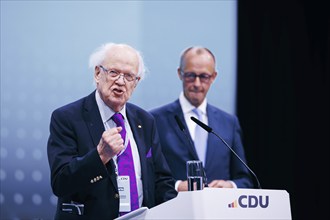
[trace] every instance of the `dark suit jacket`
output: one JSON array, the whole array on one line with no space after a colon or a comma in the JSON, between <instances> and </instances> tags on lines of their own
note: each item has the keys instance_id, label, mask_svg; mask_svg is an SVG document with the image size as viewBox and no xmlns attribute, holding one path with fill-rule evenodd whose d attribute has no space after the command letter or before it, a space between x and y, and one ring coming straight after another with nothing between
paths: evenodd
<instances>
[{"instance_id":1,"label":"dark suit jacket","mask_svg":"<svg viewBox=\"0 0 330 220\"><path fill-rule=\"evenodd\" d=\"M183 115L182 109L179 100L156 109L150 111L155 117L163 151L173 175L176 180L187 180L186 169L186 161L191 160L197 160L198 158L196 151L193 145L191 144L192 140ZM209 183L213 180L218 179L233 180L239 188L249 188L254 186L250 175L246 167L235 156L228 147L223 144L221 140L217 138L214 134L209 133L208 138L206 157L205 171ZM221 136L245 162L245 157L241 137L241 130L239 122L236 116L231 115L209 104L207 106L208 122L213 131ZM185 127L185 131L189 134L186 135L181 131L175 119L174 115L178 115Z\"/></svg>"},{"instance_id":2,"label":"dark suit jacket","mask_svg":"<svg viewBox=\"0 0 330 220\"><path fill-rule=\"evenodd\" d=\"M111 160L104 166L97 152L96 148L105 129L102 121L96 101L95 90L92 94L75 102L62 107L54 111L52 114L50 125L50 134L47 148L49 161L51 172L51 184L54 194L59 197L55 219L113 219L118 217L119 209L119 197L113 160ZM141 167L143 188L143 205L150 208L175 197L177 193L174 188L174 181L160 147L159 137L157 131L154 119L148 112L132 104L126 103L126 112L138 149L141 163ZM71 200L84 205L84 214L80 216L73 214L62 212L62 203L71 203Z\"/></svg>"}]
</instances>

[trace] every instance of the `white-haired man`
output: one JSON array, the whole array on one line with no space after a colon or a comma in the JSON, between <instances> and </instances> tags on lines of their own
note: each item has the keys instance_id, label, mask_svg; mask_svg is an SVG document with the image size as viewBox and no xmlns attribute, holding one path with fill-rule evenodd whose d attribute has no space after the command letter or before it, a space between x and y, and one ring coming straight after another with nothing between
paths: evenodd
<instances>
[{"instance_id":1,"label":"white-haired man","mask_svg":"<svg viewBox=\"0 0 330 220\"><path fill-rule=\"evenodd\" d=\"M154 119L148 112L131 103L127 103L138 83L143 76L145 67L140 53L129 45L109 43L97 49L90 57L90 65L94 70L94 78L96 86L96 90L86 97L55 110L52 114L50 125L50 134L47 148L51 174L51 184L54 194L59 197L55 219L113 219L143 206L150 208L175 197L177 193L174 188L174 180L162 153Z\"/></svg>"}]
</instances>

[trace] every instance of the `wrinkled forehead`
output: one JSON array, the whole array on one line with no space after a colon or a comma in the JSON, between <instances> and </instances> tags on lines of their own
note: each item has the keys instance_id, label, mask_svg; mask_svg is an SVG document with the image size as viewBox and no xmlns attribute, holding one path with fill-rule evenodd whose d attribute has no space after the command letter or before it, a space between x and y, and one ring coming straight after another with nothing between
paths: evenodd
<instances>
[{"instance_id":1,"label":"wrinkled forehead","mask_svg":"<svg viewBox=\"0 0 330 220\"><path fill-rule=\"evenodd\" d=\"M103 64L107 66L108 67L117 68L121 68L125 69L130 68L133 72L137 73L139 64L139 59L136 51L132 48L128 46L124 45L117 45L108 50Z\"/></svg>"}]
</instances>

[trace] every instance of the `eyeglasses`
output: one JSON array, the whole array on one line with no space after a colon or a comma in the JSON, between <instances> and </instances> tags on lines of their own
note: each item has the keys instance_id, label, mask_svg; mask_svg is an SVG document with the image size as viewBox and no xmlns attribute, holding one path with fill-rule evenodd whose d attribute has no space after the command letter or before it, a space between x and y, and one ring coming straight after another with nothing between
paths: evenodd
<instances>
[{"instance_id":1,"label":"eyeglasses","mask_svg":"<svg viewBox=\"0 0 330 220\"><path fill-rule=\"evenodd\" d=\"M186 82L194 82L198 76L200 80L203 83L208 83L210 80L212 76L212 75L204 73L197 75L196 73L192 72L185 72L185 74L182 70L181 72L182 76Z\"/></svg>"},{"instance_id":2,"label":"eyeglasses","mask_svg":"<svg viewBox=\"0 0 330 220\"><path fill-rule=\"evenodd\" d=\"M120 76L123 76L125 79L126 80L130 82L136 80L138 80L140 77L135 76L135 74L129 73L121 73L115 70L109 70L105 68L101 65L99 67L105 72L109 75L107 76L109 76L114 79L117 77L119 77L116 80L120 78Z\"/></svg>"}]
</instances>

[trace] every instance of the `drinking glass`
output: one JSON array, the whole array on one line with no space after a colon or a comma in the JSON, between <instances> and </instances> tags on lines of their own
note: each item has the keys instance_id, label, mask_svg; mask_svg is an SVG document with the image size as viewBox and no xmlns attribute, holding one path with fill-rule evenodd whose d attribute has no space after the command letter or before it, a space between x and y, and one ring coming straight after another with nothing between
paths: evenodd
<instances>
[{"instance_id":1,"label":"drinking glass","mask_svg":"<svg viewBox=\"0 0 330 220\"><path fill-rule=\"evenodd\" d=\"M203 181L203 168L202 161L194 160L192 161L187 161L186 164L187 171L188 187L188 191L204 190L202 189L204 188Z\"/></svg>"}]
</instances>

